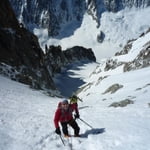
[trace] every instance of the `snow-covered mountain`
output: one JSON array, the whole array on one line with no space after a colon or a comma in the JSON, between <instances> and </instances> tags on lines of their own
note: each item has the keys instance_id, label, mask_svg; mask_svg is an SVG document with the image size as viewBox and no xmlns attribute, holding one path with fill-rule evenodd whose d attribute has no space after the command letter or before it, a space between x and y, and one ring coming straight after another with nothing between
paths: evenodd
<instances>
[{"instance_id":1,"label":"snow-covered mountain","mask_svg":"<svg viewBox=\"0 0 150 150\"><path fill-rule=\"evenodd\" d=\"M23 23L26 27L34 32L38 36L41 47L45 52L45 45L61 45L62 49L65 50L68 48L75 46L82 46L88 48L92 48L95 54L98 62L102 58L110 57L122 49L128 40L136 39L138 37L150 27L150 20L149 16L150 12L150 0L108 0L68 0L46 0L42 1L36 0L32 0L28 1L24 0L10 0L11 3L16 13L18 20Z\"/></svg>"},{"instance_id":2,"label":"snow-covered mountain","mask_svg":"<svg viewBox=\"0 0 150 150\"><path fill-rule=\"evenodd\" d=\"M74 92L84 101L78 103L80 113L80 117L83 121L79 119L77 121L80 127L80 132L83 138L74 138L66 139L62 137L66 145L64 146L59 136L54 133L55 128L53 122L54 113L59 101L65 98L52 97L43 91L37 91L30 88L26 85L22 84L0 75L0 150L47 150L51 149L56 150L69 150L73 149L78 150L144 150L149 150L150 146L149 140L150 138L150 103L149 99L150 91L150 30L146 30L150 27L150 20L149 16L150 12L149 4L149 0L140 0L130 1L126 0L118 1L107 1L89 0L83 1L63 0L37 1L39 0L29 1L15 1L11 0L15 5L18 11L22 13L19 18L26 16L26 22L33 25L31 21L35 19L38 23L43 22L40 27L47 27L50 16L47 10L51 8L62 20L58 26L54 26L52 31L56 34L60 31L65 35L74 34L65 38L59 39L53 37L49 39L48 29L42 30L38 28L34 28L34 32L38 35L41 46L46 49L46 53L41 55L46 59L47 64L53 63L51 66L46 65L47 74L51 71L51 67L56 71L62 63L60 63L62 59L70 58L70 53L66 50L66 58L64 57L65 53L61 52L61 48L64 50L68 48L72 51L71 47L76 45L83 46L87 48L92 48L97 57L97 62L83 64L81 60L77 62L70 63L67 67L63 67L62 72L53 77L56 86L62 94L67 98ZM12 21L9 21L10 18L6 20L9 24L5 25L5 21L0 28L0 35L7 35L13 39L20 39L18 41L22 41L22 33L14 34L12 26ZM82 47L74 47L73 56L73 60L82 57L86 57L83 51L90 50L87 57L91 57L95 60L94 56L90 49L86 49ZM8 41L3 38L6 36L1 36L0 48L8 48L8 51L2 50L9 53L9 48L6 46ZM77 7L68 10L68 4L72 8L75 2L81 4L81 13L78 12L79 8ZM37 53L37 49L33 46L34 40L30 44L30 39L28 38L31 48L25 50ZM0 19L5 20L5 11L3 11L4 5L1 5L1 14ZM72 16L68 23L66 19L60 17L66 16L69 11ZM24 51L19 51L22 47L21 45L15 56L24 56ZM7 73L16 72L12 67L8 66ZM60 45L62 46L45 48L45 44L50 45ZM73 26L75 30L69 29L69 25L73 23L79 26ZM16 23L19 30L25 30L25 28ZM74 10L79 14L79 18L74 16ZM57 15L54 15L52 20L57 22ZM59 15L60 5L63 13ZM40 77L39 82L47 80ZM39 71L35 72L33 72L42 77ZM9 44L12 46L12 55L14 49L13 44ZM40 68L42 62L38 58ZM38 12L38 18L33 12ZM47 2L51 2L52 5L47 5ZM68 132L73 133L70 127ZM3 68L0 68L0 72L3 72ZM29 61L22 61L26 64ZM81 50L76 52L76 48ZM0 55L3 59L5 55ZM6 60L10 61L10 66L12 59ZM133 6L138 7L130 9ZM3 4L7 0L3 0ZM17 46L17 41L14 45ZM47 52L47 57L44 56ZM108 10L111 12L104 12ZM64 31L70 34L64 33Z\"/></svg>"},{"instance_id":3,"label":"snow-covered mountain","mask_svg":"<svg viewBox=\"0 0 150 150\"><path fill-rule=\"evenodd\" d=\"M142 69L145 70L149 70L150 62L150 31L148 31L148 33L143 34L141 37L136 40L130 41L124 48L120 53L116 53L116 56L112 57L108 59L102 59L100 63L90 75L89 78L84 79L87 83L81 87L80 92L85 96L89 94L89 95L97 90L101 92L101 95L105 95L103 96L106 97L105 94L110 93L110 97L118 90L123 88L127 81L124 80L123 76L128 76L129 72L134 73L139 71L134 71L144 68L149 67L146 69ZM127 78L129 83L137 89L134 90L136 91L144 89L144 85L140 88L136 88L136 83L132 85L132 78ZM141 82L144 80L146 80L141 77L141 74L136 76L138 77L136 78L142 78L138 80L137 83L139 80ZM121 76L123 77L119 79L113 79L113 77L117 77L117 76ZM149 86L149 83L145 83L145 87ZM107 85L108 89L105 89L105 85L104 87L103 84ZM124 90L119 90L124 93ZM129 95L129 92L125 93Z\"/></svg>"},{"instance_id":4,"label":"snow-covered mountain","mask_svg":"<svg viewBox=\"0 0 150 150\"><path fill-rule=\"evenodd\" d=\"M147 8L143 9L131 8L133 9L125 9L115 13L109 12L104 12L102 15L100 20L101 24L99 28L96 27L97 23L93 21L92 17L90 16L86 13L84 16L83 21L80 28L77 29L72 36L64 38L60 40L56 38L50 38L49 39L46 28L45 30L41 30L35 29L34 32L39 38L40 46L44 48L44 44L51 45L61 45L64 50L69 47L76 45L85 46L83 47L91 48L95 54L96 58L98 62L103 58L107 58L111 57L117 52L121 50L126 44L129 40L132 40L138 38L142 33L147 31L150 26L150 19L149 15L150 11L150 7Z\"/></svg>"},{"instance_id":5,"label":"snow-covered mountain","mask_svg":"<svg viewBox=\"0 0 150 150\"><path fill-rule=\"evenodd\" d=\"M98 26L100 23L100 19L101 15L104 11L115 12L116 12L123 9L127 7L129 8L133 7L140 8L144 8L150 5L150 1L148 0L122 0L118 1L112 0L113 1L105 0L68 0L46 0L42 1L38 0L10 0L15 11L17 16L18 16L19 21L23 23L30 28L29 26L33 25L39 27L48 28L48 31L49 35L53 37L57 35L63 36L67 36L71 35L74 31L76 29L81 25L85 12L89 12L87 13L92 16L95 21L96 19ZM70 33L66 31L67 28L71 28Z\"/></svg>"},{"instance_id":6,"label":"snow-covered mountain","mask_svg":"<svg viewBox=\"0 0 150 150\"><path fill-rule=\"evenodd\" d=\"M132 150L134 149L139 150L149 150L150 146L149 140L150 138L150 103L149 99L150 93L150 82L149 78L150 74L150 32L148 31L136 40L130 41L123 50L115 56L109 59L103 59L99 64L93 63L81 65L77 64L68 70L64 70L63 75L61 73L57 78L57 82L65 83L64 90L68 91L68 88L72 86L72 82L69 83L68 79L69 78L76 79L76 82L84 81L85 83L78 91L78 96L84 101L79 103L80 118L84 120L82 122L79 118L77 121L80 127L80 132L84 138L69 138L68 140L62 137L65 144L64 146L59 136L54 133L55 128L53 122L54 113L58 103L63 98L51 97L46 95L41 91L36 91L29 88L25 85L16 82L0 75L0 146L0 150L47 150L51 149L56 150L63 150L61 149L69 150L73 149L78 150L127 150L125 149ZM63 82L59 79L66 74L68 78L63 78ZM69 132L72 133L72 130L69 126Z\"/></svg>"},{"instance_id":7,"label":"snow-covered mountain","mask_svg":"<svg viewBox=\"0 0 150 150\"><path fill-rule=\"evenodd\" d=\"M122 74L128 74L125 72L128 72L144 68L150 66L150 30L149 30L143 34L138 38L134 40L128 42L122 51L116 53L115 56L108 58L101 59L98 66L97 64L94 70L94 68L93 68L93 72L90 72L92 69L88 64L90 74L87 75L85 72L85 76L86 74L85 80L81 75L82 80L86 83L82 85L77 92L78 93L82 92L81 93L86 95L90 95L92 93L92 89L94 92L96 87L97 90L105 88L101 84L101 82L109 80L109 75L110 77L111 82L115 82L112 80L112 76L116 76ZM72 84L70 81L71 84L67 85L67 81L64 87L63 82L61 83L62 82L58 83L60 91L63 91L64 94L66 90L69 94L69 91L67 91L67 87L72 87L73 82ZM111 90L115 90L115 88L118 88L117 91L122 85L115 83L111 85L110 84L110 89L107 90L111 93ZM65 79L64 73L56 79L62 81L62 79ZM82 70L82 66L81 63L78 68L80 69L80 65ZM78 73L80 71L77 71L77 75ZM106 85L108 86L108 82Z\"/></svg>"}]
</instances>

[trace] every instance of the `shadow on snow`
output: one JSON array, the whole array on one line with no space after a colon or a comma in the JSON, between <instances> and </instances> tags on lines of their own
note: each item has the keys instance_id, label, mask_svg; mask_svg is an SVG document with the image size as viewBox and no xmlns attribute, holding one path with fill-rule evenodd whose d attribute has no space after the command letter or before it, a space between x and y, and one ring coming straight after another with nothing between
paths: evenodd
<instances>
[{"instance_id":1,"label":"shadow on snow","mask_svg":"<svg viewBox=\"0 0 150 150\"><path fill-rule=\"evenodd\" d=\"M90 130L87 130L85 133L81 134L81 137L86 138L89 136L87 135L94 135L101 134L105 132L105 128L94 128Z\"/></svg>"},{"instance_id":2,"label":"shadow on snow","mask_svg":"<svg viewBox=\"0 0 150 150\"><path fill-rule=\"evenodd\" d=\"M74 78L75 73L72 71L71 70L77 71L75 70L80 70L80 68L78 68L88 63L90 62L80 62L78 63L77 63L69 65L65 68L64 68L60 74L57 74L54 80L55 84L57 87L57 88L61 93L64 97L69 97L75 92L79 89L79 87L85 83L82 79L75 77Z\"/></svg>"}]
</instances>

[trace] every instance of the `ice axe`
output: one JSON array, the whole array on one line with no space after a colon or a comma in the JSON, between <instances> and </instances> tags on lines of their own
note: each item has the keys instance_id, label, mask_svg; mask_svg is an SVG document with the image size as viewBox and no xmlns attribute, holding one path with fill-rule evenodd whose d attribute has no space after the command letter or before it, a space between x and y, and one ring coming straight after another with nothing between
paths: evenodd
<instances>
[{"instance_id":1,"label":"ice axe","mask_svg":"<svg viewBox=\"0 0 150 150\"><path fill-rule=\"evenodd\" d=\"M63 140L61 135L59 135L60 138L64 146L65 146L64 140Z\"/></svg>"},{"instance_id":2,"label":"ice axe","mask_svg":"<svg viewBox=\"0 0 150 150\"><path fill-rule=\"evenodd\" d=\"M92 129L93 129L93 127L83 120L84 119L78 118L79 119Z\"/></svg>"}]
</instances>

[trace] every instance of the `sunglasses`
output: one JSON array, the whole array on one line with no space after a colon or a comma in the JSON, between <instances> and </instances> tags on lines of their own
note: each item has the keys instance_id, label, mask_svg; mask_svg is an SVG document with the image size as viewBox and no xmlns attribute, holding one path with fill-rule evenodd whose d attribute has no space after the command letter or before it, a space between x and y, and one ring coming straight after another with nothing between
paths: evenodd
<instances>
[{"instance_id":1,"label":"sunglasses","mask_svg":"<svg viewBox=\"0 0 150 150\"><path fill-rule=\"evenodd\" d=\"M64 105L69 105L67 103L63 103L65 104L61 104Z\"/></svg>"}]
</instances>

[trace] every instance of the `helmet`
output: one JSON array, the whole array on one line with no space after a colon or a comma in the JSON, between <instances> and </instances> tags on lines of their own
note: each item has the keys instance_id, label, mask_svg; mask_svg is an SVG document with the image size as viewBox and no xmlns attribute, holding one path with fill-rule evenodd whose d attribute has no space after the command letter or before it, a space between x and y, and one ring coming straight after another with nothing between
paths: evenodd
<instances>
[{"instance_id":1,"label":"helmet","mask_svg":"<svg viewBox=\"0 0 150 150\"><path fill-rule=\"evenodd\" d=\"M68 104L68 100L64 99L66 100L64 100L60 103L64 104Z\"/></svg>"}]
</instances>

